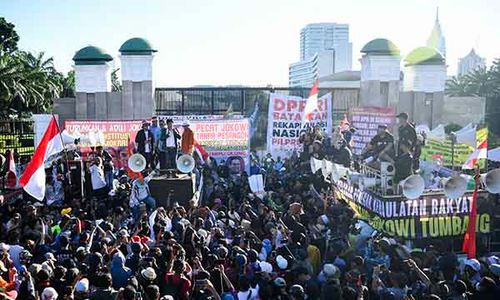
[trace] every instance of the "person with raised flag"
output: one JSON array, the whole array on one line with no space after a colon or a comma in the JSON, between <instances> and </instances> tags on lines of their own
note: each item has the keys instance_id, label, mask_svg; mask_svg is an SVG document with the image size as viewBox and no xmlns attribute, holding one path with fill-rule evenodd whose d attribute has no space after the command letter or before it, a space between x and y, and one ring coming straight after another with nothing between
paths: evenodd
<instances>
[{"instance_id":1,"label":"person with raised flag","mask_svg":"<svg viewBox=\"0 0 500 300\"><path fill-rule=\"evenodd\" d=\"M20 184L29 195L40 201L44 199L46 188L46 177L44 163L49 157L62 151L64 147L57 122L54 116L53 116L45 132L41 141L35 151L31 161L30 161L20 179Z\"/></svg>"},{"instance_id":2,"label":"person with raised flag","mask_svg":"<svg viewBox=\"0 0 500 300\"><path fill-rule=\"evenodd\" d=\"M8 161L6 186L8 188L13 189L17 188L18 184L18 179L16 170L16 166L14 158L14 154L13 151L9 151L8 157Z\"/></svg>"},{"instance_id":3,"label":"person with raised flag","mask_svg":"<svg viewBox=\"0 0 500 300\"><path fill-rule=\"evenodd\" d=\"M304 127L306 123L310 122L313 118L313 114L315 110L318 110L318 80L315 80L313 85L310 91L310 94L306 102L306 103L304 110L303 125Z\"/></svg>"}]
</instances>

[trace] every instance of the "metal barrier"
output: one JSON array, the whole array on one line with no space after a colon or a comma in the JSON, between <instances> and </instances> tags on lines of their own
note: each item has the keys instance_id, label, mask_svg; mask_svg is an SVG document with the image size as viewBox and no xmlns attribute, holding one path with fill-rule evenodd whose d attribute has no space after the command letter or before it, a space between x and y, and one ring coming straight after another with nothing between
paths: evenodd
<instances>
[{"instance_id":1,"label":"metal barrier","mask_svg":"<svg viewBox=\"0 0 500 300\"><path fill-rule=\"evenodd\" d=\"M21 157L29 157L33 154L34 150L34 124L33 120L29 119L22 119L20 120L0 120L0 153L4 154L8 150L13 151Z\"/></svg>"}]
</instances>

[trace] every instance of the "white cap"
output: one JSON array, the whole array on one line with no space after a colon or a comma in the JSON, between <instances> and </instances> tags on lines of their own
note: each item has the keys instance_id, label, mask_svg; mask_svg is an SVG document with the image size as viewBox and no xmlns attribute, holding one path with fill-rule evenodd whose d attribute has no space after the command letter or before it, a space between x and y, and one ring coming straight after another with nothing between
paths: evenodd
<instances>
[{"instance_id":1,"label":"white cap","mask_svg":"<svg viewBox=\"0 0 500 300\"><path fill-rule=\"evenodd\" d=\"M288 262L283 256L279 255L276 258L276 262L278 266L281 270L285 270L288 266Z\"/></svg>"},{"instance_id":2,"label":"white cap","mask_svg":"<svg viewBox=\"0 0 500 300\"><path fill-rule=\"evenodd\" d=\"M273 269L271 264L267 262L263 261L262 260L259 264L262 272L267 273L272 273Z\"/></svg>"}]
</instances>

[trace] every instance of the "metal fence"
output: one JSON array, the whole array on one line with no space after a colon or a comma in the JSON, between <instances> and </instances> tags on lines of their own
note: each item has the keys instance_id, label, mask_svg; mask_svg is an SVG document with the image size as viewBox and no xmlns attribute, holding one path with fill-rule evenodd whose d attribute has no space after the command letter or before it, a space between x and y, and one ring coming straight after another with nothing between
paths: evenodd
<instances>
[{"instance_id":1,"label":"metal fence","mask_svg":"<svg viewBox=\"0 0 500 300\"><path fill-rule=\"evenodd\" d=\"M256 87L195 87L191 88L156 88L155 95L156 113L159 115L211 115L224 114L231 105L232 111L243 115L247 115L251 112L255 102L260 101L264 102L269 98L269 93L276 93L304 97L308 96L310 89L306 88ZM331 91L319 89L319 94L321 95Z\"/></svg>"},{"instance_id":2,"label":"metal fence","mask_svg":"<svg viewBox=\"0 0 500 300\"><path fill-rule=\"evenodd\" d=\"M3 119L5 120L0 120L0 153L5 154L7 150L13 151L22 157L28 157L32 155L34 151L34 124L33 120L29 119L13 120L7 120Z\"/></svg>"}]
</instances>

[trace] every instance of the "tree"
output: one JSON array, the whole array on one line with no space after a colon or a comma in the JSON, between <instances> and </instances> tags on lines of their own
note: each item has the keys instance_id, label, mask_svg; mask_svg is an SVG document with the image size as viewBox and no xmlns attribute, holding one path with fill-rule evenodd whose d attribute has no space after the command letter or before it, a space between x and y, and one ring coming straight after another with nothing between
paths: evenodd
<instances>
[{"instance_id":1,"label":"tree","mask_svg":"<svg viewBox=\"0 0 500 300\"><path fill-rule=\"evenodd\" d=\"M5 52L7 53L11 53L17 50L17 44L19 41L19 37L17 33L14 29L14 24L7 22L4 17L0 17L0 53Z\"/></svg>"},{"instance_id":2,"label":"tree","mask_svg":"<svg viewBox=\"0 0 500 300\"><path fill-rule=\"evenodd\" d=\"M449 96L456 97L473 96L471 91L470 91L468 78L465 76L458 76L460 77L453 76L450 80L446 81L445 93Z\"/></svg>"},{"instance_id":3,"label":"tree","mask_svg":"<svg viewBox=\"0 0 500 300\"><path fill-rule=\"evenodd\" d=\"M122 85L119 79L117 74L120 69L118 68L112 71L111 75L112 91L115 92L122 91Z\"/></svg>"}]
</instances>

